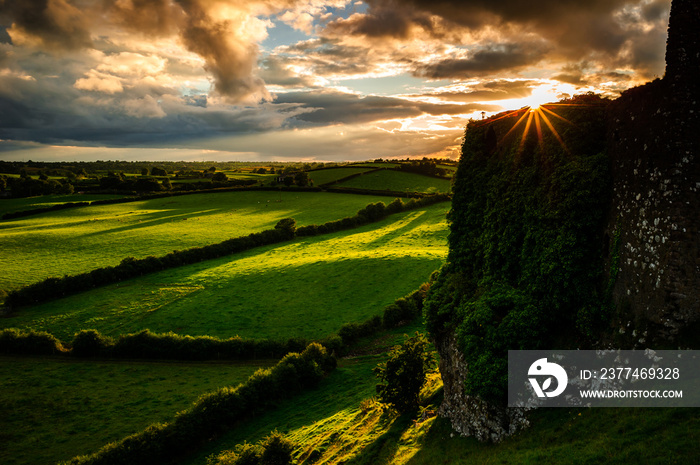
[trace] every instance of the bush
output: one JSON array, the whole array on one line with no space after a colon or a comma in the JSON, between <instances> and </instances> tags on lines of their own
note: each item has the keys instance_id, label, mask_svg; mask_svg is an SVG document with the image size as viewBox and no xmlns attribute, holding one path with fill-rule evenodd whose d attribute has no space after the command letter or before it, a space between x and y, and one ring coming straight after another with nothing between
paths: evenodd
<instances>
[{"instance_id":1,"label":"bush","mask_svg":"<svg viewBox=\"0 0 700 465\"><path fill-rule=\"evenodd\" d=\"M294 445L291 441L287 439L281 434L276 431L266 437L262 445L263 449L260 463L263 465L288 465L292 463L292 453L294 449Z\"/></svg>"},{"instance_id":2,"label":"bush","mask_svg":"<svg viewBox=\"0 0 700 465\"><path fill-rule=\"evenodd\" d=\"M378 398L381 402L388 404L400 413L410 412L417 410L420 390L425 381L427 373L432 363L432 357L427 351L428 341L425 335L416 332L414 336L406 338L403 344L395 347L390 351L388 360L377 365L373 370L380 382L376 387Z\"/></svg>"},{"instance_id":3,"label":"bush","mask_svg":"<svg viewBox=\"0 0 700 465\"><path fill-rule=\"evenodd\" d=\"M295 445L289 440L284 437L281 433L274 431L256 445L246 443L237 445L233 450L224 452L215 457L208 458L208 465L288 465L292 463L292 455Z\"/></svg>"},{"instance_id":4,"label":"bush","mask_svg":"<svg viewBox=\"0 0 700 465\"><path fill-rule=\"evenodd\" d=\"M82 330L76 334L71 344L72 348L72 354L79 357L93 357L106 355L113 345L111 338L105 337L95 330L89 329L91 330Z\"/></svg>"},{"instance_id":5,"label":"bush","mask_svg":"<svg viewBox=\"0 0 700 465\"><path fill-rule=\"evenodd\" d=\"M0 330L0 353L20 355L50 355L67 352L66 350L58 339L47 332L30 330L31 331L23 331L14 328Z\"/></svg>"}]
</instances>

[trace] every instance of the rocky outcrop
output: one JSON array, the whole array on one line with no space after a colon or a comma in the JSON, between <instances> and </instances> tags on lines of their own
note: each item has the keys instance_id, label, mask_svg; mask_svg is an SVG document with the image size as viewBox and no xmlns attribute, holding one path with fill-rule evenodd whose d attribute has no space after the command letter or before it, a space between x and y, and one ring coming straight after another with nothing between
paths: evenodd
<instances>
[{"instance_id":1,"label":"rocky outcrop","mask_svg":"<svg viewBox=\"0 0 700 465\"><path fill-rule=\"evenodd\" d=\"M468 374L468 368L463 356L458 347L454 332L449 332L438 339L437 347L440 357L440 363L439 367L444 387L444 399L438 414L450 420L454 430L462 436L473 436L482 441L498 442L517 431L530 425L526 417L526 410L521 408L508 408L489 404L478 398L470 396L464 394L464 382Z\"/></svg>"}]
</instances>

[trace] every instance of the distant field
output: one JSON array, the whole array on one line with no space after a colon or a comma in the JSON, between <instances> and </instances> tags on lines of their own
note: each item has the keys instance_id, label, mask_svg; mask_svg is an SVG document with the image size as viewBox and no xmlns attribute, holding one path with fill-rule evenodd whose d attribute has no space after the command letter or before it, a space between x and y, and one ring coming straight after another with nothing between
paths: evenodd
<instances>
[{"instance_id":1,"label":"distant field","mask_svg":"<svg viewBox=\"0 0 700 465\"><path fill-rule=\"evenodd\" d=\"M412 173L401 172L390 170L381 170L360 176L338 184L339 187L346 187L366 189L389 190L407 192L449 192L451 188L450 181L441 179L433 178Z\"/></svg>"},{"instance_id":2,"label":"distant field","mask_svg":"<svg viewBox=\"0 0 700 465\"><path fill-rule=\"evenodd\" d=\"M48 207L59 204L74 202L82 202L109 199L120 198L125 196L119 195L89 194L73 194L69 195L50 195L26 198L8 199L0 199L0 217L6 213Z\"/></svg>"},{"instance_id":3,"label":"distant field","mask_svg":"<svg viewBox=\"0 0 700 465\"><path fill-rule=\"evenodd\" d=\"M0 461L3 465L18 464L48 464L97 450L105 444L142 430L152 423L172 419L175 413L186 408L203 393L245 381L259 366L268 366L272 362L260 361L248 364L117 362L101 362L59 359L14 358L2 356L0 360Z\"/></svg>"},{"instance_id":4,"label":"distant field","mask_svg":"<svg viewBox=\"0 0 700 465\"><path fill-rule=\"evenodd\" d=\"M146 328L156 332L174 331L183 334L229 337L237 334L244 337L284 339L294 336L319 338L335 332L343 323L362 321L381 312L384 306L415 289L440 267L447 253L447 228L445 216L450 203L441 203L425 209L394 215L383 221L348 231L259 248L235 255L149 275L22 310L15 315L0 319L0 326L47 330L63 339L69 339L77 330L92 328L111 335L133 332Z\"/></svg>"},{"instance_id":5,"label":"distant field","mask_svg":"<svg viewBox=\"0 0 700 465\"><path fill-rule=\"evenodd\" d=\"M196 194L111 205L76 208L0 222L0 289L11 289L53 276L78 273L109 265L115 265L128 255L138 258L150 255L163 255L174 250L209 244L271 228L282 218L294 217L299 225L318 224L352 215L370 202L391 200L384 197L376 197L326 193L241 191L222 193Z\"/></svg>"},{"instance_id":6,"label":"distant field","mask_svg":"<svg viewBox=\"0 0 700 465\"><path fill-rule=\"evenodd\" d=\"M350 167L348 168L339 168L319 170L309 172L309 176L313 181L315 186L317 186L332 182L358 173L362 173L374 168L371 167Z\"/></svg>"}]
</instances>

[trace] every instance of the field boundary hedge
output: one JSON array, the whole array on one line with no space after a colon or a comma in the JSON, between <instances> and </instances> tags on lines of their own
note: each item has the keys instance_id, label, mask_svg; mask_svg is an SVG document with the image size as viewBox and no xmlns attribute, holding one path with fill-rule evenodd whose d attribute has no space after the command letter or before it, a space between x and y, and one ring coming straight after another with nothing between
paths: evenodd
<instances>
[{"instance_id":1,"label":"field boundary hedge","mask_svg":"<svg viewBox=\"0 0 700 465\"><path fill-rule=\"evenodd\" d=\"M95 191L90 194L104 194L125 195L124 197L113 199L107 199L88 201L63 203L50 206L5 213L0 219L6 220L66 209L84 207L125 203L188 195L218 193L249 191L270 191L319 192L323 190L319 187L289 187L283 186L277 187L255 186L236 186L234 187L226 187L197 190L179 191L137 195L133 192L116 191L112 190L106 191Z\"/></svg>"},{"instance_id":2,"label":"field boundary hedge","mask_svg":"<svg viewBox=\"0 0 700 465\"><path fill-rule=\"evenodd\" d=\"M310 341L303 338L290 338L286 341L233 337L224 339L208 336L192 336L169 333L158 334L146 329L136 333L121 335L116 339L103 335L92 329L84 329L75 334L71 342L64 342L47 332L12 328L0 330L0 354L13 355L61 355L81 358L201 361L208 360L241 360L281 358L287 354L300 351L310 343L319 343L329 352L340 355L349 351L359 339L375 334L384 329L390 329L404 325L422 314L423 302L430 286L428 281L407 296L397 299L383 309L383 315L373 317L361 323L347 323L341 326L337 333L316 341Z\"/></svg>"},{"instance_id":3,"label":"field boundary hedge","mask_svg":"<svg viewBox=\"0 0 700 465\"><path fill-rule=\"evenodd\" d=\"M226 387L203 395L188 409L178 413L171 422L154 424L142 431L106 445L94 454L75 457L63 465L109 465L113 464L148 465L155 463L171 463L185 455L193 452L226 430L276 406L280 400L291 397L318 384L322 378L336 368L336 361L321 345L312 343L301 353L289 353L271 369L259 369L245 382L235 387Z\"/></svg>"},{"instance_id":4,"label":"field boundary hedge","mask_svg":"<svg viewBox=\"0 0 700 465\"><path fill-rule=\"evenodd\" d=\"M321 225L310 225L297 228L295 220L291 218L281 219L274 228L245 236L229 239L219 243L172 252L160 257L150 256L140 259L129 257L123 259L119 265L105 267L74 275L66 275L62 277L49 277L44 280L10 292L5 300L5 306L11 312L20 307L48 301L85 291L96 287L123 281L138 276L221 257L248 250L258 246L269 245L290 240L297 236L311 236L344 230L381 220L391 214L431 205L451 198L446 194L434 194L417 199L412 199L405 203L397 198L387 206L382 202L369 204L354 216L328 222Z\"/></svg>"}]
</instances>

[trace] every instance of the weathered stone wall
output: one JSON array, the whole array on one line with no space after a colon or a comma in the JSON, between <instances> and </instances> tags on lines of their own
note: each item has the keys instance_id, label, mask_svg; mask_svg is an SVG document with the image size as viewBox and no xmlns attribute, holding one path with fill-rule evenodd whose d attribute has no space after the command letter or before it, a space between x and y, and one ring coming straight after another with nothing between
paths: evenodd
<instances>
[{"instance_id":1,"label":"weathered stone wall","mask_svg":"<svg viewBox=\"0 0 700 465\"><path fill-rule=\"evenodd\" d=\"M524 409L501 407L489 404L479 399L464 394L464 382L468 374L468 368L463 356L459 349L454 333L450 332L446 334L437 341L437 347L440 357L440 371L443 382L444 400L438 412L442 416L449 419L455 431L464 436L473 436L482 441L488 440L497 442L529 425Z\"/></svg>"},{"instance_id":2,"label":"weathered stone wall","mask_svg":"<svg viewBox=\"0 0 700 465\"><path fill-rule=\"evenodd\" d=\"M614 188L608 231L611 239L618 228L620 235L619 272L613 295L618 311L616 324L620 326L620 333L636 333L636 346L687 344L692 343L697 324L700 320L700 36L700 1L673 0L667 47L667 72L664 78L626 92L611 106L608 151L610 156Z\"/></svg>"}]
</instances>

